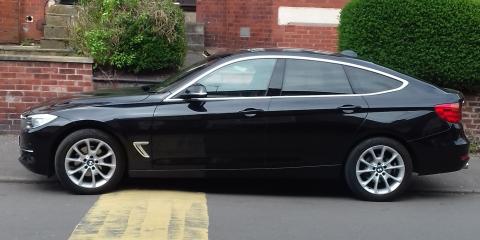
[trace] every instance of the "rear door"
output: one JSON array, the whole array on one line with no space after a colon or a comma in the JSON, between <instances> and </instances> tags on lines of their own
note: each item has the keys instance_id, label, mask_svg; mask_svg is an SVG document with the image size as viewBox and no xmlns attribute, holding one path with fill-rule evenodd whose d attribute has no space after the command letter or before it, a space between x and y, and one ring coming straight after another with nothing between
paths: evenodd
<instances>
[{"instance_id":1,"label":"rear door","mask_svg":"<svg viewBox=\"0 0 480 240\"><path fill-rule=\"evenodd\" d=\"M362 97L353 93L345 72L343 66L338 64L319 61L296 59L286 59L284 75L278 95L273 97L269 108L267 138L269 143L267 151L267 166L274 168L308 166L331 165L341 164L346 157L355 135L367 115L368 106Z\"/></svg>"}]
</instances>

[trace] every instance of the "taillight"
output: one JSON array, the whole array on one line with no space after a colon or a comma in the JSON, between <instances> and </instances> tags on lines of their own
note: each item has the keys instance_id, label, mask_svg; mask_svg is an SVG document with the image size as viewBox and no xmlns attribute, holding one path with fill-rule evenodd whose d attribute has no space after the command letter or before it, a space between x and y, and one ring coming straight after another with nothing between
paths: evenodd
<instances>
[{"instance_id":1,"label":"taillight","mask_svg":"<svg viewBox=\"0 0 480 240\"><path fill-rule=\"evenodd\" d=\"M449 103L447 104L440 104L435 106L435 111L438 116L442 119L448 122L453 123L458 123L462 119L462 115L461 106L459 103Z\"/></svg>"}]
</instances>

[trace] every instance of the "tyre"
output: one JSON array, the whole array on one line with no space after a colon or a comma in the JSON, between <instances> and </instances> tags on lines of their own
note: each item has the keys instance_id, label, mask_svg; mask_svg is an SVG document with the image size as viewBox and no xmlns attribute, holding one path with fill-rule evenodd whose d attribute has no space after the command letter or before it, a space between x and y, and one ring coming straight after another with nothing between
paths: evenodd
<instances>
[{"instance_id":1,"label":"tyre","mask_svg":"<svg viewBox=\"0 0 480 240\"><path fill-rule=\"evenodd\" d=\"M110 191L116 187L123 178L125 167L125 158L121 145L110 135L98 130L92 129L83 129L72 133L63 139L58 148L55 155L55 171L58 178L63 186L74 193L79 194L98 194Z\"/></svg>"},{"instance_id":2,"label":"tyre","mask_svg":"<svg viewBox=\"0 0 480 240\"><path fill-rule=\"evenodd\" d=\"M407 189L412 173L412 161L408 151L401 143L389 138L378 137L366 140L355 147L349 155L345 167L345 178L348 185L352 192L360 199L371 201L390 201L401 195Z\"/></svg>"}]
</instances>

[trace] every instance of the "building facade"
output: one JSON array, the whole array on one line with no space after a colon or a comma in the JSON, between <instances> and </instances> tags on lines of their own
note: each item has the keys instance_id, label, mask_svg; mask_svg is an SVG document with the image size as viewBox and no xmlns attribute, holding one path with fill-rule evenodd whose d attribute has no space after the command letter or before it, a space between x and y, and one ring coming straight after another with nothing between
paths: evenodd
<instances>
[{"instance_id":1,"label":"building facade","mask_svg":"<svg viewBox=\"0 0 480 240\"><path fill-rule=\"evenodd\" d=\"M205 46L232 49L266 47L280 47L303 48L336 51L338 38L336 29L338 25L340 10L349 0L197 0L197 22L205 23Z\"/></svg>"},{"instance_id":2,"label":"building facade","mask_svg":"<svg viewBox=\"0 0 480 240\"><path fill-rule=\"evenodd\" d=\"M26 41L40 41L43 35L43 27L45 23L45 10L48 5L55 2L52 0L0 0L0 44L11 43L20 43Z\"/></svg>"}]
</instances>

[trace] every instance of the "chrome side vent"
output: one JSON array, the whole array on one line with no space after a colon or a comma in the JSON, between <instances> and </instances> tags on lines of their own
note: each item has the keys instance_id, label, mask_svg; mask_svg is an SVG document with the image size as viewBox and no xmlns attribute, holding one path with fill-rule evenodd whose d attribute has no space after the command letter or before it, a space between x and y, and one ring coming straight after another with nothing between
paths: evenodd
<instances>
[{"instance_id":1,"label":"chrome side vent","mask_svg":"<svg viewBox=\"0 0 480 240\"><path fill-rule=\"evenodd\" d=\"M145 158L150 158L150 157L143 147L144 145L148 145L149 143L150 142L143 141L141 142L133 142L133 145L139 154Z\"/></svg>"}]
</instances>

